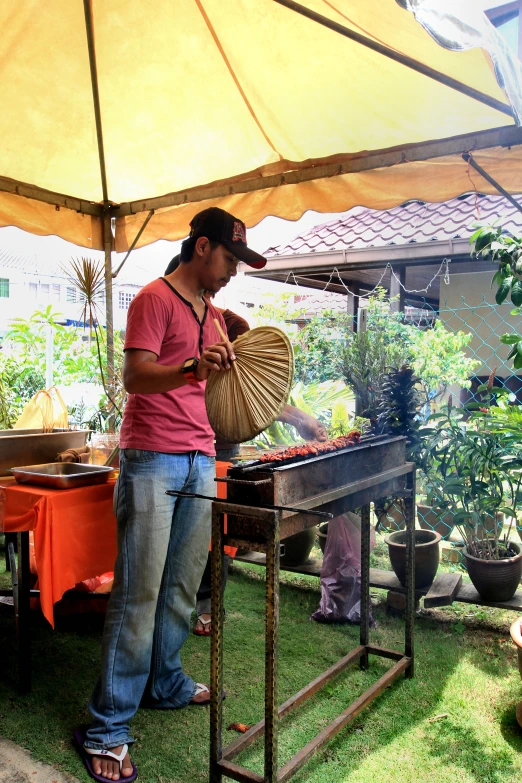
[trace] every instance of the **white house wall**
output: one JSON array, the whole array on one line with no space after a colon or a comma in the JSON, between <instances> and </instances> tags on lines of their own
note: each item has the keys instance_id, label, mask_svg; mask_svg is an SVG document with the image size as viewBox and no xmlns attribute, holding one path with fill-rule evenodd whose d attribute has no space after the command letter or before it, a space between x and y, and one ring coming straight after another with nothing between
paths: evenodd
<instances>
[{"instance_id":1,"label":"white house wall","mask_svg":"<svg viewBox=\"0 0 522 783\"><path fill-rule=\"evenodd\" d=\"M44 310L51 304L55 313L60 313L59 321L77 321L81 319L82 309L78 290L74 290L75 301L69 301L73 287L65 276L38 274L11 266L0 265L0 279L9 280L9 298L0 297L0 332L5 332L13 318L29 319L36 310ZM115 329L125 329L129 302L141 289L141 286L128 283L119 284L115 283L113 287L113 308ZM100 320L105 326L105 313L103 304ZM120 307L120 291L123 295L125 307Z\"/></svg>"}]
</instances>

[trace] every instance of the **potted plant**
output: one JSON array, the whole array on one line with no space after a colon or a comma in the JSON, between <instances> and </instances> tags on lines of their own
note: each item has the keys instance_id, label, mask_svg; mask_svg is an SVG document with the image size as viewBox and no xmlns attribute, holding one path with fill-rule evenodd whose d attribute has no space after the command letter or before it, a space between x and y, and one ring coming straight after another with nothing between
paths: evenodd
<instances>
[{"instance_id":1,"label":"potted plant","mask_svg":"<svg viewBox=\"0 0 522 783\"><path fill-rule=\"evenodd\" d=\"M434 490L433 499L435 509L440 516L449 510L465 543L463 554L471 580L482 598L487 601L505 601L512 597L516 590L522 574L522 552L519 543L509 540L516 517L516 506L521 496L522 464L518 448L510 448L504 439L489 427L488 408L484 408L466 420L465 411L452 408L451 401L442 412L430 417L429 426L425 429L420 460L430 473ZM497 520L498 513L504 513L510 523L503 529ZM486 388L489 395L493 391L491 378Z\"/></svg>"},{"instance_id":2,"label":"potted plant","mask_svg":"<svg viewBox=\"0 0 522 783\"><path fill-rule=\"evenodd\" d=\"M421 443L419 435L420 429L419 409L422 403L419 388L419 379L415 374L411 366L405 364L398 368L391 368L381 381L381 396L378 408L376 431L394 436L403 436L407 438L406 456L410 460L416 461ZM438 569L440 533L430 530L415 530L415 587L422 587L432 583ZM405 585L406 575L406 532L397 529L386 536L391 565L400 582ZM391 498L383 498L375 504L378 523L383 528L390 528L390 518L396 526L405 527L404 500ZM400 510L400 519L392 514Z\"/></svg>"},{"instance_id":3,"label":"potted plant","mask_svg":"<svg viewBox=\"0 0 522 783\"><path fill-rule=\"evenodd\" d=\"M379 403L376 411L377 415L375 430L377 434L388 434L392 436L404 436L408 439L407 446L407 459L413 459L418 446L418 439L419 423L418 414L421 403L418 387L419 379L408 364L404 364L399 368L390 367L381 380L381 391ZM377 501L374 506L379 528L389 530L402 530L405 526L405 521L403 500L391 497L386 497Z\"/></svg>"}]
</instances>

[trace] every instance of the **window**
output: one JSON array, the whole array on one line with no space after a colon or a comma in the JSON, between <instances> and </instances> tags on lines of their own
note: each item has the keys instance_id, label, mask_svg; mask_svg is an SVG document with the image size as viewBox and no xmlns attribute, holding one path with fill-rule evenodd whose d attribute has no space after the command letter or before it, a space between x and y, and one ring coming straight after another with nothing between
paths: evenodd
<instances>
[{"instance_id":1,"label":"window","mask_svg":"<svg viewBox=\"0 0 522 783\"><path fill-rule=\"evenodd\" d=\"M119 291L119 309L128 310L130 304L132 300L135 296L135 294L127 292Z\"/></svg>"},{"instance_id":2,"label":"window","mask_svg":"<svg viewBox=\"0 0 522 783\"><path fill-rule=\"evenodd\" d=\"M48 299L49 297L49 284L40 284L40 298L43 298Z\"/></svg>"},{"instance_id":3,"label":"window","mask_svg":"<svg viewBox=\"0 0 522 783\"><path fill-rule=\"evenodd\" d=\"M29 294L31 299L35 299L37 298L38 290L38 285L35 283L29 283Z\"/></svg>"},{"instance_id":4,"label":"window","mask_svg":"<svg viewBox=\"0 0 522 783\"><path fill-rule=\"evenodd\" d=\"M9 279L4 278L0 278L0 298L9 298Z\"/></svg>"},{"instance_id":5,"label":"window","mask_svg":"<svg viewBox=\"0 0 522 783\"><path fill-rule=\"evenodd\" d=\"M53 284L52 287L51 293L51 297L52 301L60 301L60 296L61 288L59 284Z\"/></svg>"},{"instance_id":6,"label":"window","mask_svg":"<svg viewBox=\"0 0 522 783\"><path fill-rule=\"evenodd\" d=\"M66 301L69 302L75 303L77 300L77 292L76 288L72 287L67 287L66 290Z\"/></svg>"}]
</instances>

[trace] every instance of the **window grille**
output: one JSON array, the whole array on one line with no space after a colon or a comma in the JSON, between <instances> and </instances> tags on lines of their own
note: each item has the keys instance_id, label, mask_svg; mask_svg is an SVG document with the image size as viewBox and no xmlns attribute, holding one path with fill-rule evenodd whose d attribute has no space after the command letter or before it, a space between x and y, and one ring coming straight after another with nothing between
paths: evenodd
<instances>
[{"instance_id":1,"label":"window grille","mask_svg":"<svg viewBox=\"0 0 522 783\"><path fill-rule=\"evenodd\" d=\"M135 294L127 292L121 291L119 293L119 309L128 310L131 302L135 295Z\"/></svg>"}]
</instances>

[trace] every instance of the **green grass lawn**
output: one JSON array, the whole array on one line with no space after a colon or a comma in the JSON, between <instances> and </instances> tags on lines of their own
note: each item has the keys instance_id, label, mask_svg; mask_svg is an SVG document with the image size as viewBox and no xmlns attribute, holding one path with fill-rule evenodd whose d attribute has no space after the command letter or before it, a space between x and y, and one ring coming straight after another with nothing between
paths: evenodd
<instances>
[{"instance_id":1,"label":"green grass lawn","mask_svg":"<svg viewBox=\"0 0 522 783\"><path fill-rule=\"evenodd\" d=\"M514 615L496 610L456 604L450 609L420 613L416 623L416 678L396 681L293 778L297 783L419 783L518 783L522 773L522 738L515 720L515 706L522 697L522 687L507 627ZM0 677L0 734L29 749L36 759L52 763L85 781L90 780L70 742L74 725L89 721L86 706L99 669L101 620L85 615L83 620L63 621L54 633L43 621L35 622L33 648L33 693L20 698L14 687L13 619L0 616L0 646L3 662ZM225 685L228 695L224 709L224 727L234 721L253 724L263 717L264 630L264 571L257 566L237 566L231 575L226 595L227 617L225 625ZM319 581L286 573L281 588L280 671L280 701L285 700L358 643L358 627L321 625L308 620L319 601ZM140 710L131 724L136 741L132 750L142 783L189 783L208 780L208 710L193 707L169 713ZM283 722L280 737L280 763L288 759L387 669L391 662L374 658L367 673L353 667ZM402 648L403 621L386 616L383 593L373 592L377 628L372 631L372 641L385 647ZM210 640L189 635L182 657L187 671L199 681L208 681ZM262 773L262 740L235 760ZM380 542L372 564L384 568ZM228 744L238 735L225 730L224 741Z\"/></svg>"}]
</instances>

